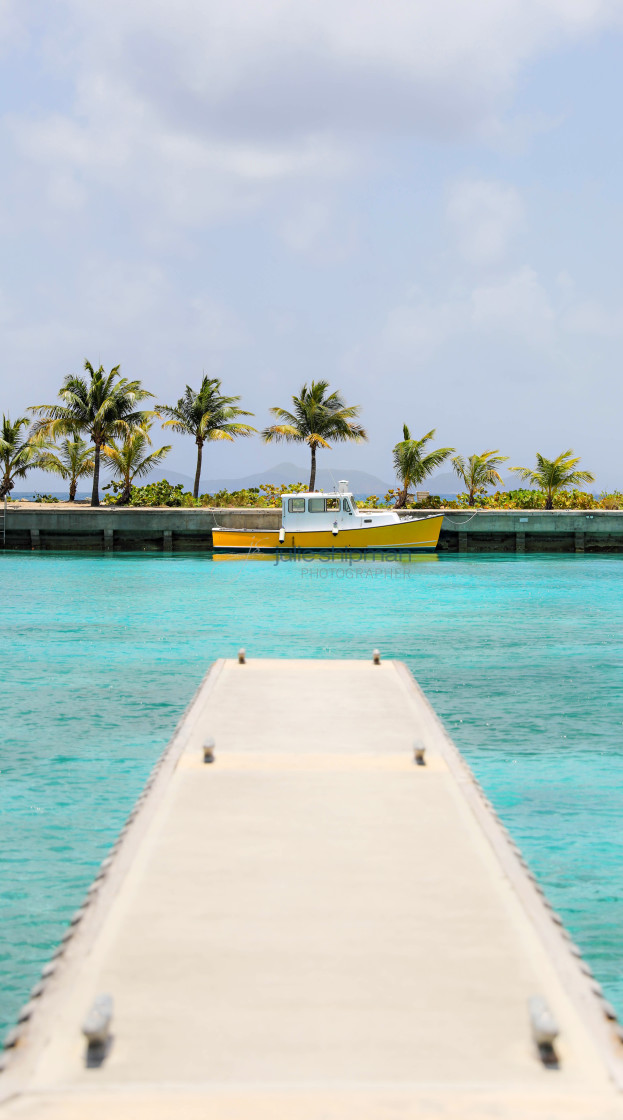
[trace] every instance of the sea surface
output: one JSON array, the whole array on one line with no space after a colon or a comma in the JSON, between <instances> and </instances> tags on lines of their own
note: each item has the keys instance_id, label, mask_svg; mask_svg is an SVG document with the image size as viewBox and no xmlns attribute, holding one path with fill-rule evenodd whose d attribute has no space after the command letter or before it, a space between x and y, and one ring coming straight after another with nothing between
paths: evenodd
<instances>
[{"instance_id":1,"label":"sea surface","mask_svg":"<svg viewBox=\"0 0 623 1120\"><path fill-rule=\"evenodd\" d=\"M601 980L609 998L623 1016L623 556L570 555L420 556L410 562L348 563L213 560L210 555L0 553L1 604L0 777L0 1025L9 1025L61 935L191 696L214 657L231 656L244 644L249 656L368 657L376 646L386 658L403 658L411 668Z\"/></svg>"}]
</instances>

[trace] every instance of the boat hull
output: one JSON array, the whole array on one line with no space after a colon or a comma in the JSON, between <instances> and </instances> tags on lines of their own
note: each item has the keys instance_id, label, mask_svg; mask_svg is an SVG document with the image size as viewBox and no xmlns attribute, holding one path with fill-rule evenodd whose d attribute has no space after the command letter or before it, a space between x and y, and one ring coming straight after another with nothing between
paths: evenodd
<instances>
[{"instance_id":1,"label":"boat hull","mask_svg":"<svg viewBox=\"0 0 623 1120\"><path fill-rule=\"evenodd\" d=\"M219 528L213 528L213 548L218 551L235 551L290 552L299 550L342 551L434 551L437 547L443 515L426 518L401 521L397 523L341 530L335 535L329 530L305 531L286 531L283 542L279 542L279 530L254 530Z\"/></svg>"}]
</instances>

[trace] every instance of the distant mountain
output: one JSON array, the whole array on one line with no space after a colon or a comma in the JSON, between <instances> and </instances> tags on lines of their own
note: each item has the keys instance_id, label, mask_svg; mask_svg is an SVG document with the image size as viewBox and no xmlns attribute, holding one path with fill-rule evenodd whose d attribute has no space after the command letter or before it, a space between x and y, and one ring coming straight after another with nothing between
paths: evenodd
<instances>
[{"instance_id":1,"label":"distant mountain","mask_svg":"<svg viewBox=\"0 0 623 1120\"><path fill-rule=\"evenodd\" d=\"M446 471L432 476L417 489L427 490L430 494L441 495L457 494L465 491L465 486L456 474L452 471ZM508 472L505 476L502 472L502 485L498 487L491 487L488 492L493 493L495 489L510 490L521 488L528 489L533 488L522 482L517 475Z\"/></svg>"},{"instance_id":2,"label":"distant mountain","mask_svg":"<svg viewBox=\"0 0 623 1120\"><path fill-rule=\"evenodd\" d=\"M443 472L432 476L416 488L423 491L427 491L431 494L437 495L441 494L445 495L457 492L457 476L452 472Z\"/></svg>"},{"instance_id":3,"label":"distant mountain","mask_svg":"<svg viewBox=\"0 0 623 1120\"><path fill-rule=\"evenodd\" d=\"M172 470L162 469L158 469L150 472L146 480L142 480L137 484L142 485L161 481L165 479L170 483L174 485L182 483L186 490L192 490L194 483L194 477L176 472Z\"/></svg>"},{"instance_id":4,"label":"distant mountain","mask_svg":"<svg viewBox=\"0 0 623 1120\"><path fill-rule=\"evenodd\" d=\"M309 466L298 466L287 461L253 474L237 478L201 479L200 492L213 494L224 489L231 491L257 487L264 483L275 485L287 485L298 482L307 484L309 479ZM317 487L330 490L340 479L346 479L351 490L357 494L383 496L390 485L372 474L347 468L337 468L330 470L326 468L319 468L317 472ZM165 478L173 484L183 483L187 489L192 490L194 481L193 477L162 469L150 473L149 481L158 481Z\"/></svg>"}]
</instances>

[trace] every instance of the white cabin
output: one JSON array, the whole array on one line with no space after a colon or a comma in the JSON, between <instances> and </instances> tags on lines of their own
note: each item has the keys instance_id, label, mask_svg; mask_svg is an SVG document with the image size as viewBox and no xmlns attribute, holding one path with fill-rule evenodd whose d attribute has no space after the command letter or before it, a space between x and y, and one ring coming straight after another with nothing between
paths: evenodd
<instances>
[{"instance_id":1,"label":"white cabin","mask_svg":"<svg viewBox=\"0 0 623 1120\"><path fill-rule=\"evenodd\" d=\"M282 527L286 532L307 531L328 531L394 524L401 520L397 512L391 510L375 511L358 508L356 500L348 489L348 482L342 479L338 484L338 490L331 492L311 492L282 495Z\"/></svg>"}]
</instances>

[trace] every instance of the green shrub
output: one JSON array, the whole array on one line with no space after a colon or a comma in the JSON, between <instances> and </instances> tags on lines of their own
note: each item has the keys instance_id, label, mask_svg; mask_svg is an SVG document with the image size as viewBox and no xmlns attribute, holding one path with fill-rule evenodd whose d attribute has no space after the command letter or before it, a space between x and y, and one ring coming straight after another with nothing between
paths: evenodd
<instances>
[{"instance_id":1,"label":"green shrub","mask_svg":"<svg viewBox=\"0 0 623 1120\"><path fill-rule=\"evenodd\" d=\"M60 499L57 497L47 494L36 493L34 496L33 501L37 503L45 504L52 503L59 503Z\"/></svg>"},{"instance_id":2,"label":"green shrub","mask_svg":"<svg viewBox=\"0 0 623 1120\"><path fill-rule=\"evenodd\" d=\"M187 508L280 508L282 494L306 492L307 488L303 483L284 485L267 484L231 492L224 489L214 494L203 494L195 501L191 493L184 491L183 484L173 485L164 480L131 489L129 506L163 506ZM545 509L545 494L541 491L524 488L476 496L473 509ZM575 490L560 491L554 499L554 509L623 509L623 492L603 493L598 500L591 493ZM456 500L444 499L434 494L421 501L409 500L407 508L414 510L429 509L468 509L468 494L458 494ZM381 500L376 494L358 501L359 508L393 508L400 491L391 487ZM114 482L105 487L114 491L105 496L104 503L108 505L115 504L122 484ZM58 498L37 494L34 501L59 502Z\"/></svg>"},{"instance_id":3,"label":"green shrub","mask_svg":"<svg viewBox=\"0 0 623 1120\"><path fill-rule=\"evenodd\" d=\"M405 508L413 510L436 509L448 508L453 509L460 508L460 503L451 499L445 499L437 495L429 495L428 497L419 501L412 496L408 498ZM401 492L398 488L391 488L385 495L383 501L377 503L379 508L394 508L397 499Z\"/></svg>"},{"instance_id":4,"label":"green shrub","mask_svg":"<svg viewBox=\"0 0 623 1120\"><path fill-rule=\"evenodd\" d=\"M220 508L227 507L279 508L281 504L281 495L285 493L296 493L305 492L307 488L302 482L287 485L261 484L260 486L232 492L224 490L212 495L208 494L201 495L199 502L202 507Z\"/></svg>"},{"instance_id":5,"label":"green shrub","mask_svg":"<svg viewBox=\"0 0 623 1120\"><path fill-rule=\"evenodd\" d=\"M481 495L476 497L472 508L497 509L544 509L546 504L545 494L541 491L524 488L510 491L497 491L493 494ZM554 509L584 509L599 508L600 503L592 494L574 489L570 491L559 491L554 498ZM468 509L468 494L459 494L457 498L459 507Z\"/></svg>"},{"instance_id":6,"label":"green shrub","mask_svg":"<svg viewBox=\"0 0 623 1120\"><path fill-rule=\"evenodd\" d=\"M409 508L416 509L426 509L455 508L459 505L457 502L452 500L442 498L438 495L429 495L428 497L420 501L409 503Z\"/></svg>"},{"instance_id":7,"label":"green shrub","mask_svg":"<svg viewBox=\"0 0 623 1120\"><path fill-rule=\"evenodd\" d=\"M131 486L129 505L138 507L157 506L179 507L196 505L191 493L185 492L181 483L174 486L164 479L160 481L148 484L139 487ZM105 495L104 504L116 504L118 491L122 488L122 484L114 482L111 485L114 493Z\"/></svg>"},{"instance_id":8,"label":"green shrub","mask_svg":"<svg viewBox=\"0 0 623 1120\"><path fill-rule=\"evenodd\" d=\"M553 503L554 509L565 509L574 510L599 508L599 502L593 494L574 489L569 491L560 491L554 496Z\"/></svg>"},{"instance_id":9,"label":"green shrub","mask_svg":"<svg viewBox=\"0 0 623 1120\"><path fill-rule=\"evenodd\" d=\"M172 485L166 480L139 486L131 486L129 506L162 506L188 508L200 507L205 508L242 507L261 508L281 506L281 493L295 493L305 491L306 487L301 483L279 486L271 484L231 492L224 489L214 494L202 494L196 501L190 492L185 491L182 483ZM113 481L103 488L112 492L105 495L103 504L112 505L117 503L119 493L123 488L122 484Z\"/></svg>"},{"instance_id":10,"label":"green shrub","mask_svg":"<svg viewBox=\"0 0 623 1120\"><path fill-rule=\"evenodd\" d=\"M603 492L600 496L599 506L604 509L614 510L623 509L623 492L616 490L612 492Z\"/></svg>"}]
</instances>

